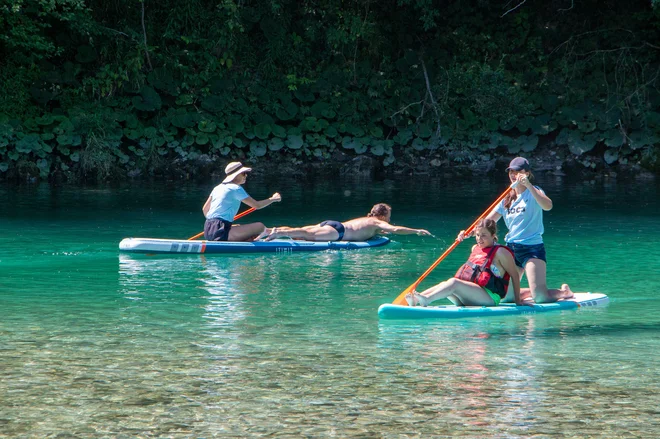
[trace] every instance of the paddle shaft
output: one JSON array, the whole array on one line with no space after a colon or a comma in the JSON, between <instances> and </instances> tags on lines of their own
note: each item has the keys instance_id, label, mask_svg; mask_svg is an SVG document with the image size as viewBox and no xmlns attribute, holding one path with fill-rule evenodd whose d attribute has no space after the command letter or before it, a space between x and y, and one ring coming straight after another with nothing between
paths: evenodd
<instances>
[{"instance_id":1,"label":"paddle shaft","mask_svg":"<svg viewBox=\"0 0 660 439\"><path fill-rule=\"evenodd\" d=\"M456 240L417 280L416 282L411 285L398 296L392 303L396 305L407 305L405 298L406 295L416 289L419 284L432 272L442 261L448 255L457 247L460 241ZM513 187L515 187L515 183L500 195L470 226L466 231L465 236L470 234L481 220L485 217L504 199Z\"/></svg>"},{"instance_id":2,"label":"paddle shaft","mask_svg":"<svg viewBox=\"0 0 660 439\"><path fill-rule=\"evenodd\" d=\"M249 209L248 209L241 213L236 215L234 218L234 221L243 217L256 210L257 209L253 207ZM187 239L190 240L194 240L204 235L203 231L199 233Z\"/></svg>"}]
</instances>

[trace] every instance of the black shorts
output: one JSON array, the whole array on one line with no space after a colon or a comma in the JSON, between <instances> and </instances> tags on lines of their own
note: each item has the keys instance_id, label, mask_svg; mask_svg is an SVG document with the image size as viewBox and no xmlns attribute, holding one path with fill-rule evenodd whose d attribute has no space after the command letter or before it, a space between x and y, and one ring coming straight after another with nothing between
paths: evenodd
<instances>
[{"instance_id":1,"label":"black shorts","mask_svg":"<svg viewBox=\"0 0 660 439\"><path fill-rule=\"evenodd\" d=\"M230 230L232 226L232 222L227 221L220 218L213 218L205 220L204 231L204 236L206 240L211 241L228 241L229 235Z\"/></svg>"},{"instance_id":2,"label":"black shorts","mask_svg":"<svg viewBox=\"0 0 660 439\"><path fill-rule=\"evenodd\" d=\"M325 225L332 227L337 231L339 236L336 240L337 241L341 241L343 237L345 232L345 228L343 224L340 222L332 220L326 220L319 224L321 226L327 226Z\"/></svg>"},{"instance_id":3,"label":"black shorts","mask_svg":"<svg viewBox=\"0 0 660 439\"><path fill-rule=\"evenodd\" d=\"M507 246L514 252L514 256L515 262L518 267L524 268L529 259L539 259L546 262L546 255L545 248L543 243L534 245L517 244L513 243L507 243Z\"/></svg>"}]
</instances>

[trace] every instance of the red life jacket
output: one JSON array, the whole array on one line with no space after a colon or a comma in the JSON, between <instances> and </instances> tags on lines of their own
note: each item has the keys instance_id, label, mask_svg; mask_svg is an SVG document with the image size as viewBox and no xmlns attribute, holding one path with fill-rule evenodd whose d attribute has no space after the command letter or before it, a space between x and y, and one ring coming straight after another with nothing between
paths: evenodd
<instances>
[{"instance_id":1,"label":"red life jacket","mask_svg":"<svg viewBox=\"0 0 660 439\"><path fill-rule=\"evenodd\" d=\"M463 280L474 283L504 298L507 292L510 278L509 274L505 272L502 278L497 277L490 269L498 249L503 248L514 254L508 247L499 245L495 245L483 249L478 246L475 247L467 261L457 272L454 277Z\"/></svg>"}]
</instances>

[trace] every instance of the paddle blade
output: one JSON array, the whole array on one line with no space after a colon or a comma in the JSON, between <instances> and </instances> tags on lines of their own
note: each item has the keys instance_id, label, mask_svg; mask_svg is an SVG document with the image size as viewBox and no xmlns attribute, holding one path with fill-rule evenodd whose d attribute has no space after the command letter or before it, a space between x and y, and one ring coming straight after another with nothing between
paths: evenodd
<instances>
[{"instance_id":1,"label":"paddle blade","mask_svg":"<svg viewBox=\"0 0 660 439\"><path fill-rule=\"evenodd\" d=\"M392 303L392 304L397 305L402 305L407 306L408 304L405 298L407 294L412 292L417 287L417 283L415 283L403 291Z\"/></svg>"}]
</instances>

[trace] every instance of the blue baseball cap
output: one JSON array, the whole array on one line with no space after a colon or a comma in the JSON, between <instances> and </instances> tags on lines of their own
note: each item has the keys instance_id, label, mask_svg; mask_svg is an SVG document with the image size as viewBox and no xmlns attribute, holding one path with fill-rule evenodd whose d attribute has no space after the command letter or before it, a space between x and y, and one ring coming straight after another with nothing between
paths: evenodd
<instances>
[{"instance_id":1,"label":"blue baseball cap","mask_svg":"<svg viewBox=\"0 0 660 439\"><path fill-rule=\"evenodd\" d=\"M516 157L510 162L509 166L506 170L507 172L511 170L518 171L529 171L530 169L530 165L527 159L526 159L522 157Z\"/></svg>"}]
</instances>

